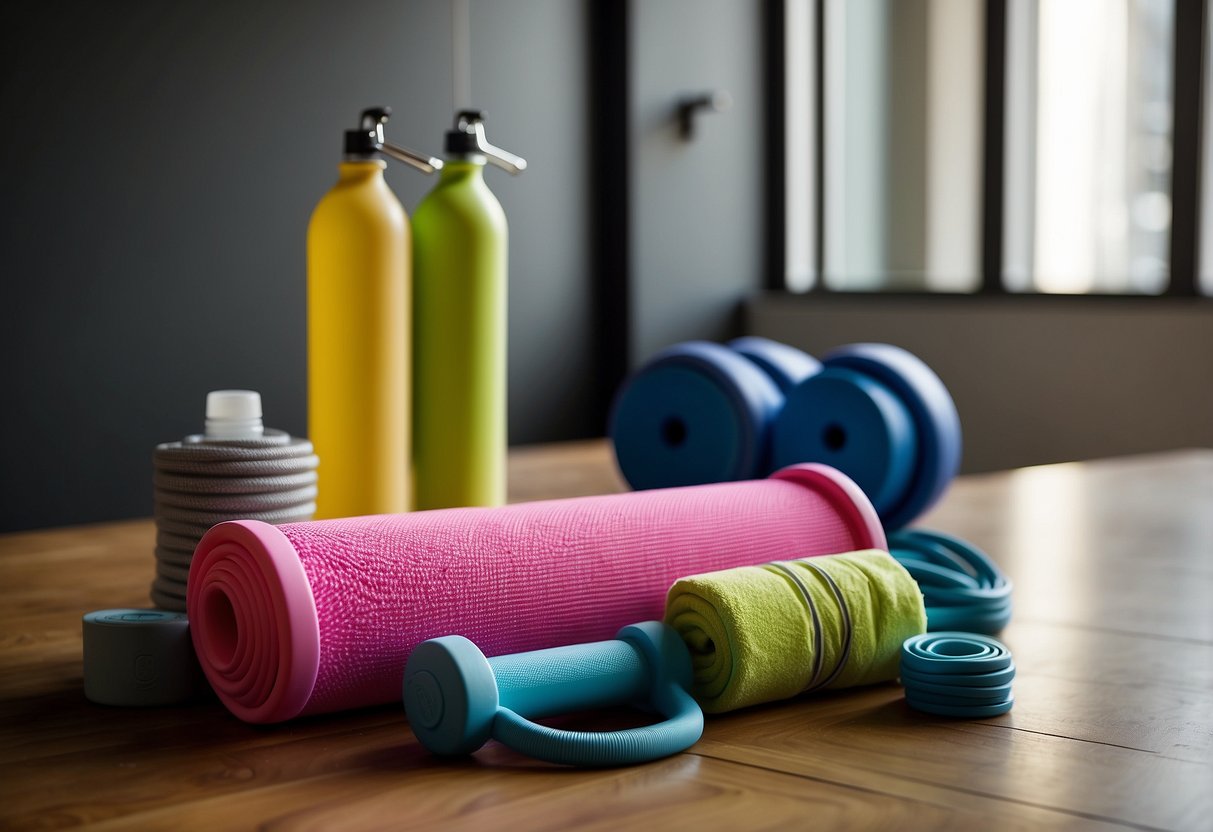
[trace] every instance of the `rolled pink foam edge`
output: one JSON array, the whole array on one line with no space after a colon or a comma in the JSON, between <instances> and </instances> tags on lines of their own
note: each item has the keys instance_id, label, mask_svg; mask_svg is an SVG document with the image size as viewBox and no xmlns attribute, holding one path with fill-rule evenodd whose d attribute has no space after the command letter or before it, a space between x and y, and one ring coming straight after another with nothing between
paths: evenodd
<instances>
[{"instance_id":1,"label":"rolled pink foam edge","mask_svg":"<svg viewBox=\"0 0 1213 832\"><path fill-rule=\"evenodd\" d=\"M192 560L187 588L187 613L191 622L190 632L205 675L224 704L236 717L251 723L283 722L298 715L309 700L318 674L320 653L319 622L314 597L301 561L293 545L277 527L260 521L242 520L217 524L200 540ZM251 586L233 586L224 562L235 562L244 568L245 579ZM239 671L240 666L269 675L268 685ZM253 597L269 602L268 610Z\"/></svg>"},{"instance_id":2,"label":"rolled pink foam edge","mask_svg":"<svg viewBox=\"0 0 1213 832\"><path fill-rule=\"evenodd\" d=\"M192 558L187 591L187 610L194 647L206 677L225 706L237 717L249 723L273 723L293 719L305 710L318 677L321 650L319 620L314 596L302 563L292 543L277 527L260 521L240 520L216 524L200 541ZM829 502L853 531L857 549L888 549L881 521L868 498L851 479L832 467L806 462L781 469L770 476L812 489Z\"/></svg>"},{"instance_id":3,"label":"rolled pink foam edge","mask_svg":"<svg viewBox=\"0 0 1213 832\"><path fill-rule=\"evenodd\" d=\"M882 523L876 510L867 496L853 480L835 468L817 463L801 463L785 467L772 473L769 478L791 481L816 491L830 500L831 504L853 529L866 533L866 541L856 548L888 550L887 540Z\"/></svg>"}]
</instances>

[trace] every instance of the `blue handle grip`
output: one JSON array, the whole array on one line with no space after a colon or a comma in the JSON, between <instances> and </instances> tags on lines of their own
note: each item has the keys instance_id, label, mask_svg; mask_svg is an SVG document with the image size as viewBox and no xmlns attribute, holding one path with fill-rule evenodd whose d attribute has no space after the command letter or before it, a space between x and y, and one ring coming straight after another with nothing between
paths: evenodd
<instances>
[{"instance_id":1,"label":"blue handle grip","mask_svg":"<svg viewBox=\"0 0 1213 832\"><path fill-rule=\"evenodd\" d=\"M618 765L642 762L683 751L699 739L704 724L701 710L687 692L691 681L690 657L683 642L672 629L655 620L622 628L615 640L488 658L470 641L458 635L424 641L408 658L403 683L405 708L415 735L430 752L447 756L471 754L492 737L519 752L551 762L587 766ZM622 703L645 703L667 719L653 726L610 732L563 731L534 723L531 718Z\"/></svg>"}]
</instances>

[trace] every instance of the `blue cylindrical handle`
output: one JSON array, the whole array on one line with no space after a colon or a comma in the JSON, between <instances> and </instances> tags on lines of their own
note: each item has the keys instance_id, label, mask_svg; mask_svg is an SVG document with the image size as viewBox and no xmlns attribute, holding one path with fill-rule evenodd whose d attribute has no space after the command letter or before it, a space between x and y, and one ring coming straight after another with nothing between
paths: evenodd
<instances>
[{"instance_id":1,"label":"blue cylindrical handle","mask_svg":"<svg viewBox=\"0 0 1213 832\"><path fill-rule=\"evenodd\" d=\"M759 336L744 336L729 341L727 345L730 349L754 363L770 377L785 396L790 389L821 371L821 363L810 355L794 347Z\"/></svg>"},{"instance_id":2,"label":"blue cylindrical handle","mask_svg":"<svg viewBox=\"0 0 1213 832\"><path fill-rule=\"evenodd\" d=\"M603 707L642 700L648 695L651 679L645 660L631 644L620 640L610 640L493 657L487 660L497 682L499 706L531 718Z\"/></svg>"},{"instance_id":3,"label":"blue cylindrical handle","mask_svg":"<svg viewBox=\"0 0 1213 832\"><path fill-rule=\"evenodd\" d=\"M687 692L691 679L690 658L684 643L672 629L655 620L622 628L615 640L562 647L486 659L473 643L459 635L424 641L409 657L404 676L404 704L415 734L426 748L439 755L469 755L492 737L524 754L557 763L576 765L618 765L640 762L676 753L692 745L702 733L703 714ZM668 719L656 725L614 732L566 732L531 722L531 718L624 703L646 704Z\"/></svg>"}]
</instances>

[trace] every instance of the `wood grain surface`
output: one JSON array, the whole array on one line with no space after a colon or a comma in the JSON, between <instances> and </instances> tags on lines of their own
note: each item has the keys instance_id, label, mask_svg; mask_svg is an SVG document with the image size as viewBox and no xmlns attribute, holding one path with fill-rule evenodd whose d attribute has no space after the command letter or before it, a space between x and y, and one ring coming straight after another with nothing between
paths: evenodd
<instances>
[{"instance_id":1,"label":"wood grain surface","mask_svg":"<svg viewBox=\"0 0 1213 832\"><path fill-rule=\"evenodd\" d=\"M920 828L957 830L1066 828L1213 829L1213 451L1202 450L1036 468L961 478L922 524L965 537L992 554L1014 580L1015 616L1002 638L1016 655L1015 708L1006 716L968 722L912 712L895 684L809 697L709 718L703 739L686 753L647 765L609 770L569 770L528 760L493 742L466 761L437 761L417 745L399 707L376 708L271 726L245 726L209 696L181 708L125 709L93 705L82 696L81 614L96 608L148 605L154 530L149 520L0 535L0 829L54 829L86 824L98 829L636 829ZM511 456L511 498L520 500L602 493L623 488L604 442L517 449ZM626 710L559 718L554 724L603 729L639 724L646 718Z\"/></svg>"}]
</instances>

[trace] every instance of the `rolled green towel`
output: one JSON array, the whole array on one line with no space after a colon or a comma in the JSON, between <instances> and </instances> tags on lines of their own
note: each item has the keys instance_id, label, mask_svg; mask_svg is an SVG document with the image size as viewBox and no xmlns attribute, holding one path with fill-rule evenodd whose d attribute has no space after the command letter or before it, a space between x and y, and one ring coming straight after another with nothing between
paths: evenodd
<instances>
[{"instance_id":1,"label":"rolled green towel","mask_svg":"<svg viewBox=\"0 0 1213 832\"><path fill-rule=\"evenodd\" d=\"M925 632L926 618L922 594L907 570L883 550L862 551L737 568L678 579L668 594L664 621L678 631L690 649L694 668L693 694L706 712L717 713L794 696L809 690L836 689L891 680L898 676L901 645L906 638Z\"/></svg>"}]
</instances>

